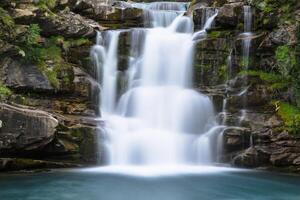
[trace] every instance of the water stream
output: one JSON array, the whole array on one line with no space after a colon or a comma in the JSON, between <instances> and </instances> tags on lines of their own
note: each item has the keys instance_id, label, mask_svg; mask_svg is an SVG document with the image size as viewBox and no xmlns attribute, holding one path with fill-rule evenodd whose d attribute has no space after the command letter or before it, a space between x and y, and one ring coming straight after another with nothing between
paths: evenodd
<instances>
[{"instance_id":1,"label":"water stream","mask_svg":"<svg viewBox=\"0 0 300 200\"><path fill-rule=\"evenodd\" d=\"M216 158L218 135L224 128L216 123L213 104L208 97L192 89L192 73L194 49L196 42L206 37L206 31L212 24L217 15L217 11L209 14L202 30L194 33L192 18L182 15L186 8L186 3L155 2L146 4L136 3L132 6L144 9L146 24L150 22L150 28L132 29L127 31L131 34L129 67L125 72L127 79L125 89L122 93L118 87L119 73L117 68L118 58L118 42L121 34L124 30L108 31L98 34L97 44L93 47L91 54L101 75L100 82L102 87L100 108L102 112L102 118L105 122L107 135L106 145L108 154L108 164L113 165L170 165L193 164L208 164L214 162Z\"/></svg>"}]
</instances>

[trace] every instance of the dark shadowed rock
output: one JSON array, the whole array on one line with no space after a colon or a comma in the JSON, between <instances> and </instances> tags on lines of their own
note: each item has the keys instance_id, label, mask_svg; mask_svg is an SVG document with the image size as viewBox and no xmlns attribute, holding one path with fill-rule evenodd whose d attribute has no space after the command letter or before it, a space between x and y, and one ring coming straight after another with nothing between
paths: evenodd
<instances>
[{"instance_id":1,"label":"dark shadowed rock","mask_svg":"<svg viewBox=\"0 0 300 200\"><path fill-rule=\"evenodd\" d=\"M263 148L260 148L250 147L242 153L233 158L232 163L234 166L243 167L247 167L251 168L268 165L270 156L268 152Z\"/></svg>"},{"instance_id":2,"label":"dark shadowed rock","mask_svg":"<svg viewBox=\"0 0 300 200\"><path fill-rule=\"evenodd\" d=\"M70 167L68 168L75 167L79 167L79 165L68 163L56 162L37 160L28 159L14 158L0 158L0 171L9 171L28 170L34 170L60 168L65 168Z\"/></svg>"},{"instance_id":3,"label":"dark shadowed rock","mask_svg":"<svg viewBox=\"0 0 300 200\"><path fill-rule=\"evenodd\" d=\"M227 152L231 152L239 150L245 149L250 146L250 138L251 136L250 129L246 128L236 127L229 127L225 129L223 134L224 136L224 147Z\"/></svg>"},{"instance_id":4,"label":"dark shadowed rock","mask_svg":"<svg viewBox=\"0 0 300 200\"><path fill-rule=\"evenodd\" d=\"M38 66L27 64L21 63L16 60L14 60L8 57L0 61L0 65L3 67L0 70L0 76L2 83L8 87L19 90L23 89L41 91L47 91L54 90L46 75L41 72L37 67Z\"/></svg>"}]
</instances>

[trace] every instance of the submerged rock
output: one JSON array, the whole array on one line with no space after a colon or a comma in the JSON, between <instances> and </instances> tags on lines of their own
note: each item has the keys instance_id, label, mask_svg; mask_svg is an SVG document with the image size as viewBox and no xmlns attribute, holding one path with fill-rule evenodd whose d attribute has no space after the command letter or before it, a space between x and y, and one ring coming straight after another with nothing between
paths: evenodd
<instances>
[{"instance_id":1,"label":"submerged rock","mask_svg":"<svg viewBox=\"0 0 300 200\"><path fill-rule=\"evenodd\" d=\"M79 165L74 164L70 163L54 162L50 161L34 160L30 159L10 158L0 158L0 172L10 171L29 170L51 169L56 168L79 167Z\"/></svg>"}]
</instances>

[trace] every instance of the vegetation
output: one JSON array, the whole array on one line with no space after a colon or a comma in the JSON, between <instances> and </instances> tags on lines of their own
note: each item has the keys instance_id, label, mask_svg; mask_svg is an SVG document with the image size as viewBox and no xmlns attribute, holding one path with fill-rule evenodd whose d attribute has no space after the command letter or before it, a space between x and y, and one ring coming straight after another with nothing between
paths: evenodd
<instances>
[{"instance_id":1,"label":"vegetation","mask_svg":"<svg viewBox=\"0 0 300 200\"><path fill-rule=\"evenodd\" d=\"M3 97L4 97L8 96L12 94L12 91L8 88L7 87L0 84L0 98Z\"/></svg>"},{"instance_id":2,"label":"vegetation","mask_svg":"<svg viewBox=\"0 0 300 200\"><path fill-rule=\"evenodd\" d=\"M62 55L62 50L59 45L61 40L63 41L63 38L59 37L52 37L42 42L40 34L41 30L37 24L32 24L28 29L25 35L24 42L20 45L25 54L24 59L25 62L30 63L37 64L40 70L46 74L49 80L53 87L59 88L60 82L58 77L61 71L68 67L64 62ZM67 82L71 82L67 77L62 81Z\"/></svg>"},{"instance_id":3,"label":"vegetation","mask_svg":"<svg viewBox=\"0 0 300 200\"><path fill-rule=\"evenodd\" d=\"M299 108L284 102L277 101L273 103L278 107L278 115L281 117L285 124L285 128L290 132L296 134L300 134L300 110Z\"/></svg>"},{"instance_id":4,"label":"vegetation","mask_svg":"<svg viewBox=\"0 0 300 200\"><path fill-rule=\"evenodd\" d=\"M278 89L287 89L290 84L290 80L286 78L284 78L279 74L277 74L263 71L247 70L249 71L244 71L240 72L240 74L245 75L257 76L261 78L260 79L264 81L271 86L270 87L270 88L275 90Z\"/></svg>"},{"instance_id":5,"label":"vegetation","mask_svg":"<svg viewBox=\"0 0 300 200\"><path fill-rule=\"evenodd\" d=\"M37 4L42 8L47 8L45 9L49 8L51 9L55 7L57 3L57 0L39 0Z\"/></svg>"},{"instance_id":6,"label":"vegetation","mask_svg":"<svg viewBox=\"0 0 300 200\"><path fill-rule=\"evenodd\" d=\"M7 12L7 11L0 7L0 38L7 40L8 39L12 39L9 37L15 34L13 32L15 24L13 19L12 18Z\"/></svg>"}]
</instances>

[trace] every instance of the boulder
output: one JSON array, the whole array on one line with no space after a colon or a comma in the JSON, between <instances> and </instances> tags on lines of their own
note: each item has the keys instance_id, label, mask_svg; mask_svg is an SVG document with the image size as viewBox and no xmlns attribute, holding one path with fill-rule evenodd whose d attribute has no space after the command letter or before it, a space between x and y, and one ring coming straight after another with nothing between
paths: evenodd
<instances>
[{"instance_id":1,"label":"boulder","mask_svg":"<svg viewBox=\"0 0 300 200\"><path fill-rule=\"evenodd\" d=\"M50 13L46 12L39 11L36 16L34 20L35 23L38 23L42 30L42 35L46 36L47 37L51 36L56 35L62 36L66 38L75 38L90 37L94 37L96 34L96 29L101 29L100 25L99 25L95 22L89 19L86 19L79 15L72 12L65 10L67 11L62 11L55 15Z\"/></svg>"},{"instance_id":2,"label":"boulder","mask_svg":"<svg viewBox=\"0 0 300 200\"><path fill-rule=\"evenodd\" d=\"M284 45L289 44L287 45L292 45L296 44L297 41L296 36L296 25L289 25L291 26L282 25L270 33L268 37L267 44L272 46L273 45Z\"/></svg>"},{"instance_id":3,"label":"boulder","mask_svg":"<svg viewBox=\"0 0 300 200\"><path fill-rule=\"evenodd\" d=\"M224 28L231 28L236 27L240 24L239 23L243 22L243 8L244 4L243 2L240 2L236 3L232 3L223 5L219 10L218 16L217 16L215 20L216 22L216 26Z\"/></svg>"},{"instance_id":4,"label":"boulder","mask_svg":"<svg viewBox=\"0 0 300 200\"><path fill-rule=\"evenodd\" d=\"M42 150L43 154L53 159L58 160L69 160L70 162L95 164L102 160L103 154L102 149L100 149L101 139L100 141L101 134L101 130L94 127L81 124L78 124L72 127L71 127L66 131L59 131L56 135L55 139L48 145Z\"/></svg>"},{"instance_id":5,"label":"boulder","mask_svg":"<svg viewBox=\"0 0 300 200\"><path fill-rule=\"evenodd\" d=\"M250 129L246 128L236 127L229 127L225 129L223 133L224 137L224 148L225 152L232 152L242 150L248 148L251 144L251 134Z\"/></svg>"},{"instance_id":6,"label":"boulder","mask_svg":"<svg viewBox=\"0 0 300 200\"><path fill-rule=\"evenodd\" d=\"M139 27L143 25L143 19L144 17L142 9L132 7L130 4L126 3L115 2L113 5L109 5L101 1L81 0L83 1L74 0L70 0L70 7L73 12L78 13L83 16L93 19L102 24L108 27L113 28Z\"/></svg>"},{"instance_id":7,"label":"boulder","mask_svg":"<svg viewBox=\"0 0 300 200\"><path fill-rule=\"evenodd\" d=\"M0 74L1 82L6 86L10 88L12 88L16 90L22 90L43 91L53 91L54 89L51 85L50 81L48 80L47 76L40 71L37 66L29 64L25 64L11 58L7 57L0 61L0 65L2 66L0 70Z\"/></svg>"},{"instance_id":8,"label":"boulder","mask_svg":"<svg viewBox=\"0 0 300 200\"><path fill-rule=\"evenodd\" d=\"M247 149L244 152L239 154L233 158L232 163L234 166L251 168L269 165L270 163L269 161L270 157L269 152L262 148L251 147Z\"/></svg>"},{"instance_id":9,"label":"boulder","mask_svg":"<svg viewBox=\"0 0 300 200\"><path fill-rule=\"evenodd\" d=\"M54 134L58 125L58 121L54 118L48 113L40 110L34 110L26 108L13 106L1 103L0 106L0 118L3 124L0 130L0 155L13 153L25 153L25 151L30 151L39 149L51 142L54 137Z\"/></svg>"}]
</instances>

